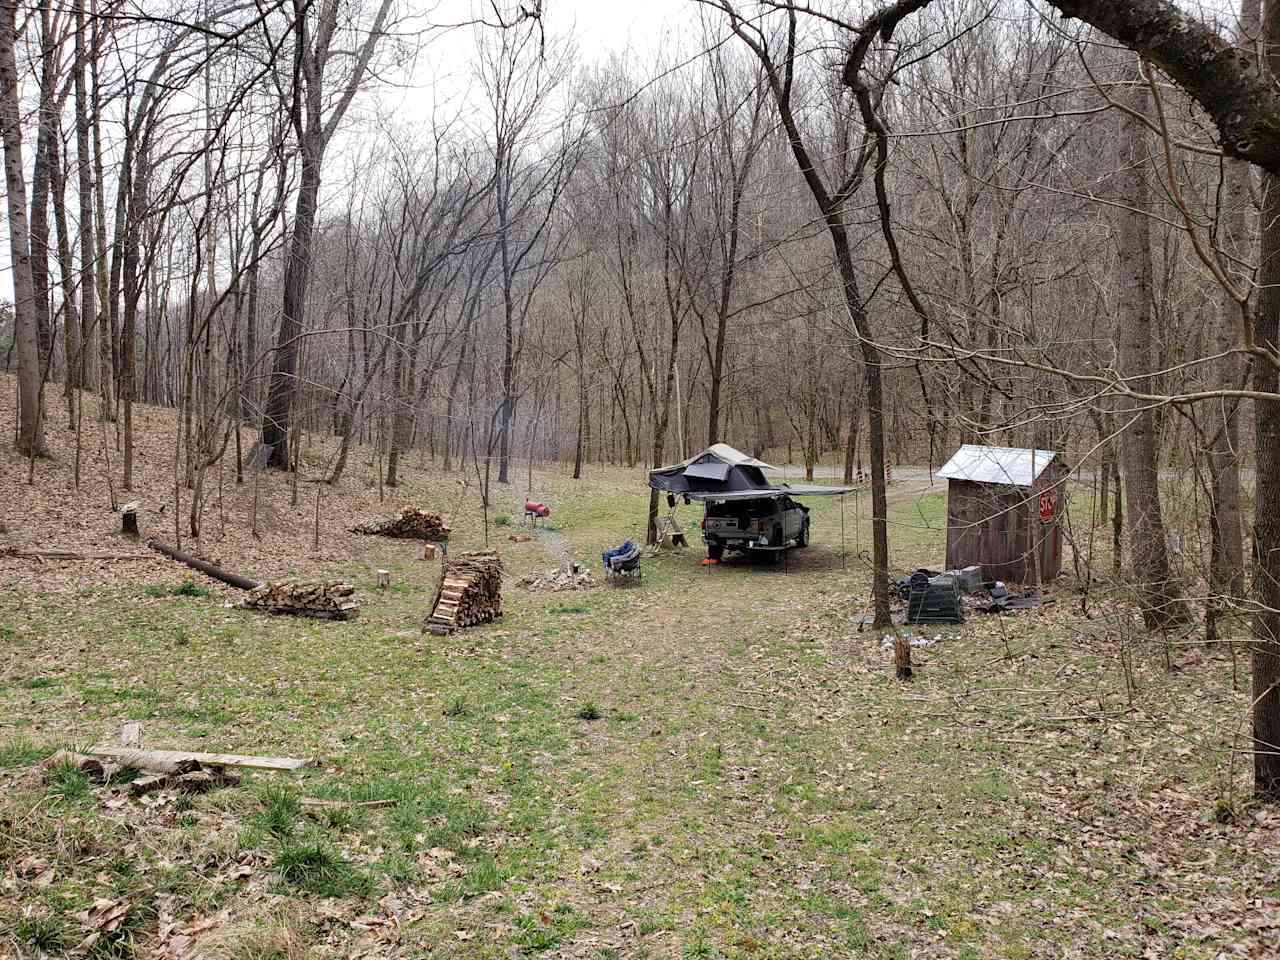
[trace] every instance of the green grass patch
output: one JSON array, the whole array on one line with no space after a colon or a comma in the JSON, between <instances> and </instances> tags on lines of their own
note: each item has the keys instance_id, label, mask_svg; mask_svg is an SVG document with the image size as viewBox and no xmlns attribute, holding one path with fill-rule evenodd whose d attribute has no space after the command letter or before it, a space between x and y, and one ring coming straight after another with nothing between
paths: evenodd
<instances>
[{"instance_id":1,"label":"green grass patch","mask_svg":"<svg viewBox=\"0 0 1280 960\"><path fill-rule=\"evenodd\" d=\"M91 786L88 776L80 770L74 762L64 761L54 765L47 771L46 778L47 784L46 793L51 796L56 796L69 801L80 801L90 796Z\"/></svg>"},{"instance_id":2,"label":"green grass patch","mask_svg":"<svg viewBox=\"0 0 1280 960\"><path fill-rule=\"evenodd\" d=\"M214 595L214 591L195 582L194 578L189 577L179 583L170 585L162 584L149 585L143 589L144 595L154 598L177 597L208 598Z\"/></svg>"},{"instance_id":3,"label":"green grass patch","mask_svg":"<svg viewBox=\"0 0 1280 960\"><path fill-rule=\"evenodd\" d=\"M284 841L276 853L273 864L281 879L293 887L324 897L366 896L372 891L373 881L369 875L352 867L329 843L319 837Z\"/></svg>"},{"instance_id":4,"label":"green grass patch","mask_svg":"<svg viewBox=\"0 0 1280 960\"><path fill-rule=\"evenodd\" d=\"M11 929L12 935L23 946L32 950L48 954L60 953L73 945L73 931L63 920L55 916L39 914L22 915L13 922Z\"/></svg>"},{"instance_id":5,"label":"green grass patch","mask_svg":"<svg viewBox=\"0 0 1280 960\"><path fill-rule=\"evenodd\" d=\"M27 739L17 738L0 743L0 769L9 769L27 767L35 764L50 756L55 752L55 748L37 744Z\"/></svg>"},{"instance_id":6,"label":"green grass patch","mask_svg":"<svg viewBox=\"0 0 1280 960\"><path fill-rule=\"evenodd\" d=\"M297 828L302 809L300 801L296 794L286 787L268 785L261 790L259 796L262 808L254 818L254 822L272 836L282 840L292 837Z\"/></svg>"}]
</instances>

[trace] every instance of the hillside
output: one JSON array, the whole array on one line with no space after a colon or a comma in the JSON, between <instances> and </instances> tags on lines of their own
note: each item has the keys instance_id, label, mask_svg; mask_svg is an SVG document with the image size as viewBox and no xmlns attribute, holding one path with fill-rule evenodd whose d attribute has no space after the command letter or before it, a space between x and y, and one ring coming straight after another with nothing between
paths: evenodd
<instances>
[{"instance_id":1,"label":"hillside","mask_svg":"<svg viewBox=\"0 0 1280 960\"><path fill-rule=\"evenodd\" d=\"M292 476L265 470L256 481L247 468L243 485L235 484L234 445L209 473L200 544L195 543L188 530L191 491L174 483L180 422L173 408L135 406L135 482L131 492L119 489L121 473L114 424L99 422L96 398L88 397L82 420L81 481L75 485L76 437L68 428L60 384L46 390L46 403L59 404L46 432L51 457L35 461L33 482L28 482L30 464L6 444L0 446L0 497L7 506L0 545L92 552L149 552L120 535L120 517L112 505L137 500L142 534L195 553L230 570L261 579L317 574L348 562L417 555L419 546L356 535L349 530L358 521L392 515L409 504L440 512L454 529L450 545L466 550L483 544L478 480L457 470L447 474L416 452L402 459L401 484L393 488L378 485L378 469L368 448L353 449L344 478L335 487L319 481L328 474L337 445L332 438L306 440L295 505ZM170 582L190 572L158 554L141 560L34 562L0 553L0 579L47 592L73 591L96 586ZM523 489L494 483L492 518L503 514L517 517ZM562 466L553 472L535 471L535 495L554 501L564 479ZM0 375L0 423L13 424L15 396L14 377ZM594 470L584 483L613 482L643 484L639 471ZM257 433L245 429L242 439L246 454ZM536 563L539 552L526 546L518 552ZM516 471L522 484L527 478L524 464ZM258 537L252 530L256 498ZM497 526L490 535L507 539Z\"/></svg>"}]
</instances>

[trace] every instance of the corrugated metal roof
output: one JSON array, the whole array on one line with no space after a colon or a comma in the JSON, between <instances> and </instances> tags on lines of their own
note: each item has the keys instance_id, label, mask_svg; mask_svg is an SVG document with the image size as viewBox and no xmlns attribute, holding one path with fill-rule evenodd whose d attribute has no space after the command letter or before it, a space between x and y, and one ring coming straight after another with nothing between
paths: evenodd
<instances>
[{"instance_id":1,"label":"corrugated metal roof","mask_svg":"<svg viewBox=\"0 0 1280 960\"><path fill-rule=\"evenodd\" d=\"M1053 451L995 447L967 444L962 446L938 472L938 476L949 479L1027 487L1031 486L1040 474L1059 453Z\"/></svg>"}]
</instances>

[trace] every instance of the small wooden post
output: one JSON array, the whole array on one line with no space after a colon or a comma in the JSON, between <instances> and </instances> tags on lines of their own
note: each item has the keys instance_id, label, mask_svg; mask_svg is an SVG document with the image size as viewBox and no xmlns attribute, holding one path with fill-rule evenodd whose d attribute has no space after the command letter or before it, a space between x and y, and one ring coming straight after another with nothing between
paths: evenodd
<instances>
[{"instance_id":1,"label":"small wooden post","mask_svg":"<svg viewBox=\"0 0 1280 960\"><path fill-rule=\"evenodd\" d=\"M896 635L894 639L894 658L896 678L900 680L910 680L913 675L911 659L911 647L910 638L902 635Z\"/></svg>"},{"instance_id":2,"label":"small wooden post","mask_svg":"<svg viewBox=\"0 0 1280 960\"><path fill-rule=\"evenodd\" d=\"M387 589L390 585L390 571L385 569L379 569L376 571L377 575L377 585L379 589Z\"/></svg>"},{"instance_id":3,"label":"small wooden post","mask_svg":"<svg viewBox=\"0 0 1280 960\"><path fill-rule=\"evenodd\" d=\"M121 508L122 520L121 533L136 539L140 536L137 519L138 503L135 501L124 504Z\"/></svg>"}]
</instances>

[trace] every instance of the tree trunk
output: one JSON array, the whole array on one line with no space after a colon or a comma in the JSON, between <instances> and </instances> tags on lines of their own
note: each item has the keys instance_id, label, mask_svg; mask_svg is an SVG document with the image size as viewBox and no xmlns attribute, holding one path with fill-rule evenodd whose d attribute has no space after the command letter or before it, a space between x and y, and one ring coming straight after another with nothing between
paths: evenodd
<instances>
[{"instance_id":1,"label":"tree trunk","mask_svg":"<svg viewBox=\"0 0 1280 960\"><path fill-rule=\"evenodd\" d=\"M302 148L302 172L283 284L283 309L278 333L276 355L262 427L262 442L273 447L268 465L277 469L288 469L290 421L297 394L297 368L299 340L305 328L305 304L311 260L311 248L321 176L318 145L312 143Z\"/></svg>"},{"instance_id":2,"label":"tree trunk","mask_svg":"<svg viewBox=\"0 0 1280 960\"><path fill-rule=\"evenodd\" d=\"M1132 117L1122 114L1118 145L1121 157L1116 190L1128 205L1119 214L1118 234L1119 252L1119 289L1117 342L1119 365L1130 391L1152 393L1154 357L1152 258L1150 246L1150 191L1147 172L1150 157L1146 127ZM1162 630L1187 621L1189 612L1170 571L1161 505L1158 439L1154 416L1148 401L1121 394L1116 410L1125 431L1121 434L1121 458L1126 479L1125 496L1128 516L1130 563L1144 620L1148 630ZM1146 88L1141 77L1132 89L1130 107L1141 113L1150 106Z\"/></svg>"},{"instance_id":3,"label":"tree trunk","mask_svg":"<svg viewBox=\"0 0 1280 960\"><path fill-rule=\"evenodd\" d=\"M1258 612L1253 616L1251 655L1253 713L1252 722L1255 791L1259 799L1280 804L1280 512L1275 508L1280 501L1280 400L1255 400L1255 435L1256 481L1254 529L1255 566L1253 583ZM1255 337L1258 344L1273 350L1280 345L1280 176L1264 174L1260 264L1261 298L1255 316ZM1265 0L1264 9L1267 66L1273 75L1280 75L1280 0ZM1272 363L1258 359L1253 366L1253 389L1275 394L1280 393L1280 373Z\"/></svg>"},{"instance_id":4,"label":"tree trunk","mask_svg":"<svg viewBox=\"0 0 1280 960\"><path fill-rule=\"evenodd\" d=\"M26 187L23 167L20 92L15 50L16 38L16 4L0 4L0 128L3 138L11 264L14 290L15 335L18 357L18 391L19 397L17 448L23 455L44 455L44 446L41 402L42 382L39 341L32 277Z\"/></svg>"},{"instance_id":5,"label":"tree trunk","mask_svg":"<svg viewBox=\"0 0 1280 960\"><path fill-rule=\"evenodd\" d=\"M1206 642L1218 640L1221 612L1229 607L1232 599L1244 597L1244 570L1239 461L1239 400L1225 399L1209 404L1207 450L1212 500L1210 518L1211 546L1208 599L1205 614ZM1253 278L1243 275L1239 265L1253 261L1255 225L1252 221L1251 168L1244 161L1224 160L1220 203L1219 234L1220 266L1240 290L1247 290ZM1238 343L1242 307L1230 291L1224 289L1220 295L1222 316L1212 332L1215 353L1223 355L1214 374L1221 386L1245 386L1246 364L1242 357L1232 352ZM1261 22L1260 0L1241 0L1238 44L1246 56L1256 56L1256 45Z\"/></svg>"},{"instance_id":6,"label":"tree trunk","mask_svg":"<svg viewBox=\"0 0 1280 960\"><path fill-rule=\"evenodd\" d=\"M325 117L324 73L338 21L338 0L325 0L318 6L313 48L312 33L308 28L308 4L295 0L295 77L293 126L298 135L301 172L290 241L284 272L282 313L277 339L276 354L263 421L262 442L273 447L268 465L277 469L289 469L289 432L298 390L299 341L305 332L305 309L323 155L329 141L359 87L385 23L391 0L381 0L374 19L354 56L354 65L344 88L330 105L329 117Z\"/></svg>"},{"instance_id":7,"label":"tree trunk","mask_svg":"<svg viewBox=\"0 0 1280 960\"><path fill-rule=\"evenodd\" d=\"M101 119L103 114L101 85L98 67L103 27L97 12L97 2L93 0L90 10L91 18L92 51L89 58L92 98L89 111L92 118L92 152L94 171L92 188L95 211L93 219L96 255L91 262L95 270L97 285L96 306L94 324L98 331L99 354L98 360L99 372L98 382L101 397L100 418L107 420L114 420L114 378L116 373L112 332L105 320L109 295L108 256ZM88 264L82 264L82 269L89 269Z\"/></svg>"},{"instance_id":8,"label":"tree trunk","mask_svg":"<svg viewBox=\"0 0 1280 960\"><path fill-rule=\"evenodd\" d=\"M76 20L75 41L74 85L80 244L80 318L81 322L80 381L85 388L96 389L98 385L99 353L94 348L96 321L94 270L94 212L89 120L85 72L87 57L85 34L84 0L76 0L75 13Z\"/></svg>"},{"instance_id":9,"label":"tree trunk","mask_svg":"<svg viewBox=\"0 0 1280 960\"><path fill-rule=\"evenodd\" d=\"M56 127L55 101L56 69L48 5L42 5L40 11L40 38L41 50L37 112L37 137L31 184L30 230L32 293L38 333L42 375L46 379L52 368L52 355L55 338L50 315L50 269L49 245L50 235L49 208L52 157Z\"/></svg>"},{"instance_id":10,"label":"tree trunk","mask_svg":"<svg viewBox=\"0 0 1280 960\"><path fill-rule=\"evenodd\" d=\"M66 365L66 394L68 401L69 429L75 430L76 425L77 391L81 384L81 361L82 353L80 319L75 300L75 275L71 249L71 238L66 209L66 178L61 153L60 136L54 138L51 154L52 197L57 240L57 250L64 314Z\"/></svg>"}]
</instances>

